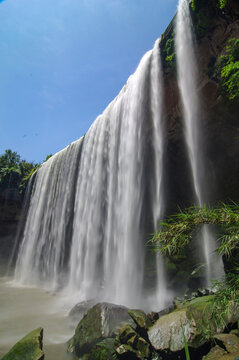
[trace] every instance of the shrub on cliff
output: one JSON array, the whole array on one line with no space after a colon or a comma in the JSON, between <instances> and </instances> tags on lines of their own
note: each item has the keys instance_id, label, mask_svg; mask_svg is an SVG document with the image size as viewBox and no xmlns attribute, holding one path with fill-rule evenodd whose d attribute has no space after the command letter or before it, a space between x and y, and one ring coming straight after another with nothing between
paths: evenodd
<instances>
[{"instance_id":1,"label":"shrub on cliff","mask_svg":"<svg viewBox=\"0 0 239 360\"><path fill-rule=\"evenodd\" d=\"M220 90L221 94L225 96L230 100L239 99L239 39L233 38L228 41L228 45L226 46L226 50L225 55L222 55L219 59L216 72L220 82Z\"/></svg>"},{"instance_id":2,"label":"shrub on cliff","mask_svg":"<svg viewBox=\"0 0 239 360\"><path fill-rule=\"evenodd\" d=\"M20 194L23 194L25 190L29 176L35 170L38 165L31 162L26 162L25 160L21 160L20 155L13 151L9 149L0 157L0 193L3 194L6 189L14 188L18 190Z\"/></svg>"}]
</instances>

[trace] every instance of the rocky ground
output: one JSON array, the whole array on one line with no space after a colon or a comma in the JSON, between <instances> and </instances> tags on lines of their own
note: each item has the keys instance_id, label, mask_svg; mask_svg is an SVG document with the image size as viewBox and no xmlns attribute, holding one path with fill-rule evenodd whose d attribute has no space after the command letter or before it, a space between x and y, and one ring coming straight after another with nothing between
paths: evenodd
<instances>
[{"instance_id":1,"label":"rocky ground","mask_svg":"<svg viewBox=\"0 0 239 360\"><path fill-rule=\"evenodd\" d=\"M85 314L76 327L75 334L67 343L67 351L73 354L76 359L87 360L115 360L119 359L126 360L147 360L186 359L185 348L189 348L190 359L199 360L239 360L239 329L238 325L239 315L239 309L233 303L229 304L227 313L223 312L223 322L219 311L217 316L211 316L216 294L197 297L190 300L177 300L163 311L156 313L147 314L143 311L138 309L131 309L107 303L96 304L88 310L78 304L70 315L76 319L77 313L80 318ZM43 360L44 356L42 345L42 329L37 329L26 336L5 355L1 360Z\"/></svg>"}]
</instances>

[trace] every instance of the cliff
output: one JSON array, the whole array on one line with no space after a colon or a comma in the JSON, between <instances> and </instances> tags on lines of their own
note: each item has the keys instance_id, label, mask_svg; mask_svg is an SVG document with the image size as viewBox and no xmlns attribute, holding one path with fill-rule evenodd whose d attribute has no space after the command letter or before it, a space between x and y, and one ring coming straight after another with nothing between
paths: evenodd
<instances>
[{"instance_id":1,"label":"cliff","mask_svg":"<svg viewBox=\"0 0 239 360\"><path fill-rule=\"evenodd\" d=\"M217 0L208 1L198 0L191 3L191 10L195 34L197 66L198 72L198 95L200 99L201 105L202 151L205 151L207 162L207 176L210 180L207 197L212 204L222 201L239 201L239 188L238 184L239 166L237 159L239 154L238 125L239 99L230 100L224 95L220 95L220 81L216 73L217 65L220 59L221 55L225 54L228 41L233 38L239 39L239 4L237 0L228 1L221 10ZM189 166L183 136L182 110L176 76L176 67L174 43L175 21L174 18L168 28L162 36L161 43L161 51L163 58L165 99L167 134L167 153L165 162L167 178L167 196L171 205L167 211L170 212L179 206L183 207L191 205L192 191L189 173Z\"/></svg>"}]
</instances>

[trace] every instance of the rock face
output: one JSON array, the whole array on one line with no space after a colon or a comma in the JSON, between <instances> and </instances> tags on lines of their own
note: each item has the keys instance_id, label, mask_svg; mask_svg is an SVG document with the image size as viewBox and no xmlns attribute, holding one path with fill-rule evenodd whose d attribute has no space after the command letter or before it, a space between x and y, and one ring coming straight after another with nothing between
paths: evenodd
<instances>
[{"instance_id":1,"label":"rock face","mask_svg":"<svg viewBox=\"0 0 239 360\"><path fill-rule=\"evenodd\" d=\"M34 330L28 334L23 338L15 345L13 347L7 354L3 356L1 360L43 360L44 358L44 353L42 350L43 328L39 328L35 330Z\"/></svg>"},{"instance_id":2,"label":"rock face","mask_svg":"<svg viewBox=\"0 0 239 360\"><path fill-rule=\"evenodd\" d=\"M112 338L116 336L122 326L123 323L132 321L129 316L127 308L107 303L100 303L91 308L80 322L76 329L75 334L68 344L68 351L73 353L78 356L82 356L82 355L90 352L93 346L101 341L106 338Z\"/></svg>"},{"instance_id":3,"label":"rock face","mask_svg":"<svg viewBox=\"0 0 239 360\"><path fill-rule=\"evenodd\" d=\"M4 194L0 194L0 263L4 265L8 260L11 254L14 244L18 224L20 217L22 204L21 203L19 194L14 192L13 193L9 192L5 192ZM11 190L16 190L15 188ZM1 273L1 267L0 270Z\"/></svg>"},{"instance_id":4,"label":"rock face","mask_svg":"<svg viewBox=\"0 0 239 360\"><path fill-rule=\"evenodd\" d=\"M197 4L196 10L192 12L194 27L196 34L196 42L198 77L198 91L201 101L201 125L203 142L202 146L205 152L207 164L207 170L210 175L210 181L207 199L213 203L230 199L238 202L239 196L239 188L237 182L239 171L239 165L236 159L239 154L239 142L235 135L235 130L238 126L238 112L239 106L238 101L231 102L219 95L219 86L218 81L213 75L217 61L224 52L229 38L239 38L238 0L228 0L228 6L222 11L217 6L217 1L195 0ZM164 81L167 134L168 144L166 158L168 175L166 191L169 205L168 212L177 211L178 205L182 207L190 205L192 193L187 155L185 150L182 115L182 107L176 77L176 64L171 65L166 59L167 41L173 41L174 35L174 20L172 22L161 39L161 51L163 55Z\"/></svg>"}]
</instances>

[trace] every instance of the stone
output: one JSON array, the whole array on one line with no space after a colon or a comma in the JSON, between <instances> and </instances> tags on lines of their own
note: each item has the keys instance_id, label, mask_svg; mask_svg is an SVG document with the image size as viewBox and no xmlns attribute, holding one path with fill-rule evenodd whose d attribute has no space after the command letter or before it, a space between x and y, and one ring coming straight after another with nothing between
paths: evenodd
<instances>
[{"instance_id":1,"label":"stone","mask_svg":"<svg viewBox=\"0 0 239 360\"><path fill-rule=\"evenodd\" d=\"M139 356L135 350L129 345L125 344L121 344L120 346L116 348L116 351L119 357L125 359L139 359Z\"/></svg>"},{"instance_id":2,"label":"stone","mask_svg":"<svg viewBox=\"0 0 239 360\"><path fill-rule=\"evenodd\" d=\"M165 350L178 351L184 349L184 343L183 330L184 328L184 333L187 343L196 335L196 324L194 320L187 317L186 309L180 309L182 310L177 310L169 314L160 317L158 321L149 329L148 333L148 337L151 344L155 350Z\"/></svg>"},{"instance_id":3,"label":"stone","mask_svg":"<svg viewBox=\"0 0 239 360\"><path fill-rule=\"evenodd\" d=\"M188 346L196 348L202 345L206 342L206 334L210 334L210 337L223 331L226 325L232 322L235 322L239 315L238 310L236 311L235 306L231 306L229 311L226 317L224 317L224 323L220 325L215 319L211 319L211 308L213 305L214 295L210 295L208 296L199 297L187 302L179 303L176 310L159 318L148 331L148 337L151 344L155 350L162 350L179 351L184 349L184 344L183 329Z\"/></svg>"},{"instance_id":4,"label":"stone","mask_svg":"<svg viewBox=\"0 0 239 360\"><path fill-rule=\"evenodd\" d=\"M149 320L145 312L141 310L137 310L131 309L127 311L135 323L138 327L143 329L146 330L151 326L152 326L152 322Z\"/></svg>"},{"instance_id":5,"label":"stone","mask_svg":"<svg viewBox=\"0 0 239 360\"><path fill-rule=\"evenodd\" d=\"M233 353L238 352L239 354L239 338L234 334L218 334L214 336L214 339L219 346L221 345L224 346L229 353Z\"/></svg>"},{"instance_id":6,"label":"stone","mask_svg":"<svg viewBox=\"0 0 239 360\"><path fill-rule=\"evenodd\" d=\"M3 356L1 360L43 360L44 358L44 353L42 349L43 330L44 329L40 327L40 328L34 330L29 333L13 346L7 354Z\"/></svg>"},{"instance_id":7,"label":"stone","mask_svg":"<svg viewBox=\"0 0 239 360\"><path fill-rule=\"evenodd\" d=\"M211 349L209 353L205 356L203 356L203 360L217 360L224 355L228 354L227 353L224 349L217 345Z\"/></svg>"},{"instance_id":8,"label":"stone","mask_svg":"<svg viewBox=\"0 0 239 360\"><path fill-rule=\"evenodd\" d=\"M239 337L239 329L234 329L230 331L230 334L233 334Z\"/></svg>"},{"instance_id":9,"label":"stone","mask_svg":"<svg viewBox=\"0 0 239 360\"><path fill-rule=\"evenodd\" d=\"M117 357L114 348L114 339L112 338L109 338L105 339L95 345L90 353L88 360L117 360Z\"/></svg>"},{"instance_id":10,"label":"stone","mask_svg":"<svg viewBox=\"0 0 239 360\"><path fill-rule=\"evenodd\" d=\"M75 354L79 357L86 353L90 353L90 352L95 345L104 339L114 337L118 334L120 329L124 323L131 322L132 321L128 313L128 309L125 307L107 303L99 303L90 309L84 317L79 323L76 329L73 337L68 343L68 351Z\"/></svg>"},{"instance_id":11,"label":"stone","mask_svg":"<svg viewBox=\"0 0 239 360\"><path fill-rule=\"evenodd\" d=\"M116 338L114 344L115 350L120 357L124 359L133 358L131 357L138 359L146 359L148 358L150 354L150 350L149 345L146 340L139 335L129 324L127 324L120 330L119 334Z\"/></svg>"},{"instance_id":12,"label":"stone","mask_svg":"<svg viewBox=\"0 0 239 360\"><path fill-rule=\"evenodd\" d=\"M91 300L83 301L79 303L78 303L71 309L69 313L69 317L71 318L72 326L76 327L76 323L77 325L81 319L86 315L87 311L95 305L95 301L93 299Z\"/></svg>"},{"instance_id":13,"label":"stone","mask_svg":"<svg viewBox=\"0 0 239 360\"><path fill-rule=\"evenodd\" d=\"M134 330L130 324L126 324L120 329L118 337L120 342L121 343L126 344L132 337L137 336L137 334L135 330Z\"/></svg>"}]
</instances>

